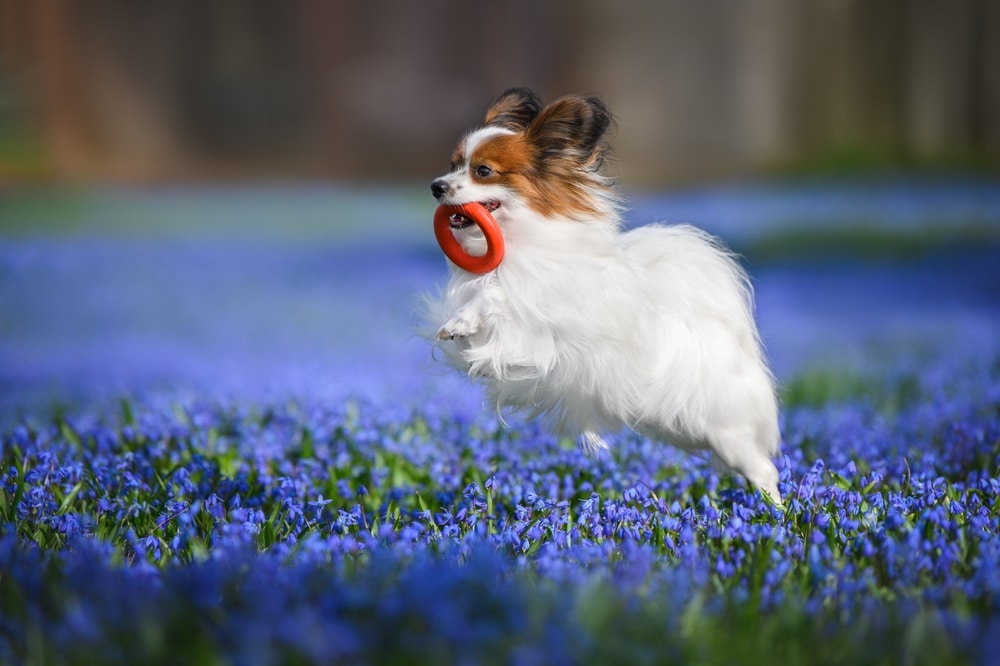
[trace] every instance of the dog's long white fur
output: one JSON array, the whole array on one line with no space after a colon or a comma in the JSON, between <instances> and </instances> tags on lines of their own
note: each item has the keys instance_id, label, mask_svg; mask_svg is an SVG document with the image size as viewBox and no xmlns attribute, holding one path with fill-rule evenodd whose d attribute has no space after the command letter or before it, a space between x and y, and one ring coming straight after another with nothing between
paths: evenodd
<instances>
[{"instance_id":1,"label":"dog's long white fur","mask_svg":"<svg viewBox=\"0 0 1000 666\"><path fill-rule=\"evenodd\" d=\"M503 200L494 215L505 236L506 255L499 267L485 275L474 275L452 266L448 286L437 298L427 298L425 315L431 332L441 331L439 347L450 364L484 383L490 399L498 409L515 408L546 419L557 432L575 435L588 447L606 446L601 434L629 427L644 435L689 450L708 450L723 469L742 474L779 503L778 473L771 459L779 449L778 410L773 378L766 365L754 320L752 290L747 276L731 253L711 236L691 226L647 226L621 232L620 203L604 185L592 191L600 213L588 219L545 216L518 199L517 194L467 182L455 192L465 201ZM473 255L484 251L483 235L473 228L455 233ZM489 127L477 131L486 135L505 130ZM472 147L480 137L475 132L466 141ZM448 177L463 178L461 170Z\"/></svg>"}]
</instances>

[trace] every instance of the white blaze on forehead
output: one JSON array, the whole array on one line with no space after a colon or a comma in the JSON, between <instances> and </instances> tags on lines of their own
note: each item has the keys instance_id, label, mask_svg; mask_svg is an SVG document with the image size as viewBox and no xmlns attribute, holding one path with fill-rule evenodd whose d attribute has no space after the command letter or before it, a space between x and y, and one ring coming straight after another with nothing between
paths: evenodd
<instances>
[{"instance_id":1,"label":"white blaze on forehead","mask_svg":"<svg viewBox=\"0 0 1000 666\"><path fill-rule=\"evenodd\" d=\"M474 131L467 136L465 140L464 155L465 162L468 163L471 156L478 147L487 140L495 136L504 135L513 135L515 132L505 128L494 126L488 126Z\"/></svg>"}]
</instances>

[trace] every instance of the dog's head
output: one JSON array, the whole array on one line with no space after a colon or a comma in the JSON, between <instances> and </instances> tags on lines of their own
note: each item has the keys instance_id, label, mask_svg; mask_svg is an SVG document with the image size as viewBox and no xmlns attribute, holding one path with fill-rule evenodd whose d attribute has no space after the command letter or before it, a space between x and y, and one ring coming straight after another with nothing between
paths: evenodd
<instances>
[{"instance_id":1,"label":"dog's head","mask_svg":"<svg viewBox=\"0 0 1000 666\"><path fill-rule=\"evenodd\" d=\"M610 188L599 172L607 151L603 138L613 118L600 99L589 95L566 96L544 107L538 95L524 88L515 88L502 93L488 109L484 125L468 133L459 143L452 156L449 172L433 181L431 188L434 196L440 203L456 205L475 201L484 205L501 223L506 214L505 207L527 206L547 217L563 217L571 219L587 219L606 214ZM468 222L458 219L452 225L463 226Z\"/></svg>"}]
</instances>

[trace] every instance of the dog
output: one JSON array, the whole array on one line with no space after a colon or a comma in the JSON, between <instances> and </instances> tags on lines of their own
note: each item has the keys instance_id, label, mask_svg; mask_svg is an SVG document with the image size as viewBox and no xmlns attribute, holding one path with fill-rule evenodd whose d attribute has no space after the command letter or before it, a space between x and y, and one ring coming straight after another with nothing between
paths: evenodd
<instances>
[{"instance_id":1,"label":"dog","mask_svg":"<svg viewBox=\"0 0 1000 666\"><path fill-rule=\"evenodd\" d=\"M437 296L427 298L425 317L436 344L449 364L485 384L486 394L499 410L514 409L545 419L554 432L574 436L589 450L608 447L602 434L629 428L644 436L691 451L707 451L721 470L742 475L779 505L778 472L772 460L781 445L775 381L767 365L754 318L752 285L734 255L710 234L688 225L650 225L622 231L623 201L602 168L609 150L604 137L614 119L598 96L569 94L544 107L536 92L515 87L501 94L487 110L484 124L464 135L452 155L449 172L432 181L431 192L440 204L482 203L502 230L506 251L500 266L481 276L451 265L448 286ZM453 215L450 229L468 254L482 255L486 248L483 232L467 218Z\"/></svg>"}]
</instances>

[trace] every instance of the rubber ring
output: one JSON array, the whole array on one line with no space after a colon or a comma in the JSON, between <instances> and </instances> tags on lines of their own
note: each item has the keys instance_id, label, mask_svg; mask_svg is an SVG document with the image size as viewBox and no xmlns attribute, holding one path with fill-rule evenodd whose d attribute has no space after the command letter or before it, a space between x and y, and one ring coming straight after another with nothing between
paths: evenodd
<instances>
[{"instance_id":1,"label":"rubber ring","mask_svg":"<svg viewBox=\"0 0 1000 666\"><path fill-rule=\"evenodd\" d=\"M439 205L434 215L434 230L436 238L444 254L458 267L471 273L484 274L494 270L502 261L505 250L504 238L498 224L488 210L476 201L461 205ZM472 220L482 231L486 239L487 249L483 256L469 255L454 236L450 223L453 214L460 214Z\"/></svg>"}]
</instances>

